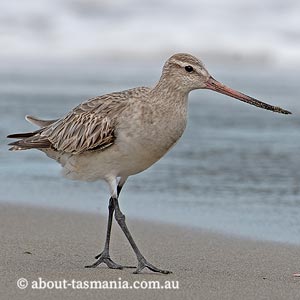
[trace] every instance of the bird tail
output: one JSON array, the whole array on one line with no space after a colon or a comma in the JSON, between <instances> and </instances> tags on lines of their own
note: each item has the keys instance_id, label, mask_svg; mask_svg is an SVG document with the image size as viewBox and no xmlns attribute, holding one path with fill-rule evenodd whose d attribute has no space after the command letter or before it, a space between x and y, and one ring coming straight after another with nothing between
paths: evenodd
<instances>
[{"instance_id":1,"label":"bird tail","mask_svg":"<svg viewBox=\"0 0 300 300\"><path fill-rule=\"evenodd\" d=\"M7 144L13 147L8 149L11 151L25 150L28 149L33 148L33 145L31 141L32 140L31 138L33 137L41 131L42 130L38 130L33 132L21 133L11 134L7 136L7 138L20 139L20 140ZM34 148L38 148L36 144L35 143Z\"/></svg>"},{"instance_id":2,"label":"bird tail","mask_svg":"<svg viewBox=\"0 0 300 300\"><path fill-rule=\"evenodd\" d=\"M25 150L33 148L39 148L37 149L45 148L49 147L50 144L48 140L46 139L35 138L35 136L41 132L44 127L48 126L57 121L58 120L43 120L30 116L26 115L25 119L32 124L39 126L41 129L31 132L21 133L11 134L6 137L8 138L19 139L19 141L16 141L8 144L13 147L8 149L11 151Z\"/></svg>"},{"instance_id":3,"label":"bird tail","mask_svg":"<svg viewBox=\"0 0 300 300\"><path fill-rule=\"evenodd\" d=\"M44 120L28 115L26 115L25 118L28 122L41 128L48 126L56 122L57 120L58 119L54 120Z\"/></svg>"}]
</instances>

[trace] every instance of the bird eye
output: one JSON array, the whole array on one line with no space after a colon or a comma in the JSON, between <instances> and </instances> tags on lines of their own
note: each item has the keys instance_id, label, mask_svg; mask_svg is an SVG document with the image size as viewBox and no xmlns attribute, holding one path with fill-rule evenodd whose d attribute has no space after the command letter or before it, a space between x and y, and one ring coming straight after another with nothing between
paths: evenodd
<instances>
[{"instance_id":1,"label":"bird eye","mask_svg":"<svg viewBox=\"0 0 300 300\"><path fill-rule=\"evenodd\" d=\"M188 65L189 66L185 66L185 70L190 73L191 72L194 70L192 66Z\"/></svg>"}]
</instances>

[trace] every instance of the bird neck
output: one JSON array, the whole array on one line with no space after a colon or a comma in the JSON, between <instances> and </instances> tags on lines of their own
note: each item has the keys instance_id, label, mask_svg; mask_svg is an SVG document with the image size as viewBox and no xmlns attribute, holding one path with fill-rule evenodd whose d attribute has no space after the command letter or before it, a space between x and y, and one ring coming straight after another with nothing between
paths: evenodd
<instances>
[{"instance_id":1,"label":"bird neck","mask_svg":"<svg viewBox=\"0 0 300 300\"><path fill-rule=\"evenodd\" d=\"M162 76L159 81L152 89L152 93L154 97L150 97L155 101L162 101L167 104L177 102L186 105L186 102L189 91L187 91L171 80Z\"/></svg>"}]
</instances>

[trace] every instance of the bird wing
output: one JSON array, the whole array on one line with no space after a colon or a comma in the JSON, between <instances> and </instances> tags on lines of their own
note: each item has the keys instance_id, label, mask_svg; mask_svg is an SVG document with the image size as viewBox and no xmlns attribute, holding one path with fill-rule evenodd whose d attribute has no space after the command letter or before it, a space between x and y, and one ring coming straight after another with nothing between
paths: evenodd
<instances>
[{"instance_id":1,"label":"bird wing","mask_svg":"<svg viewBox=\"0 0 300 300\"><path fill-rule=\"evenodd\" d=\"M128 98L123 96L119 93L115 93L108 95L102 96L91 99L79 105L63 118L43 130L40 134L41 140L47 139L55 150L77 154L90 150L102 150L112 145L115 139L115 129L117 118L126 107Z\"/></svg>"},{"instance_id":2,"label":"bird wing","mask_svg":"<svg viewBox=\"0 0 300 300\"><path fill-rule=\"evenodd\" d=\"M128 100L133 97L140 96L148 91L150 88L141 87L138 88L96 97L88 100L84 102L75 108L64 117L35 132L30 133L10 135L11 138L23 138L21 140L11 143L12 147L11 150L20 150L32 148L44 149L47 148L52 148L56 150L69 153L78 154L88 151L105 149L113 145L116 138L115 131L119 115L128 107Z\"/></svg>"}]
</instances>

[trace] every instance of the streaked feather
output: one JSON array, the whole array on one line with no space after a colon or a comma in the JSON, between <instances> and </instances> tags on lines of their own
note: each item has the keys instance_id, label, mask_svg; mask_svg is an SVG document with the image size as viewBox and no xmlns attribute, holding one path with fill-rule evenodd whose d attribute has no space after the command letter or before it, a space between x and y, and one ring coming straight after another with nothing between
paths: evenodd
<instances>
[{"instance_id":1,"label":"streaked feather","mask_svg":"<svg viewBox=\"0 0 300 300\"><path fill-rule=\"evenodd\" d=\"M115 130L117 125L117 120L119 116L128 106L128 100L138 94L148 92L149 88L142 87L97 97L90 99L82 103L75 108L64 117L58 120L45 121L32 117L25 118L36 125L48 124L37 132L12 135L8 137L17 138L22 138L22 140L11 143L13 147L9 150L19 150L33 148L43 149L47 148L51 148L58 151L75 154L79 154L88 151L103 150L113 145L116 138Z\"/></svg>"},{"instance_id":2,"label":"streaked feather","mask_svg":"<svg viewBox=\"0 0 300 300\"><path fill-rule=\"evenodd\" d=\"M25 118L28 122L34 125L38 126L42 128L47 126L57 121L57 119L55 120L44 120L28 115L26 115Z\"/></svg>"}]
</instances>

